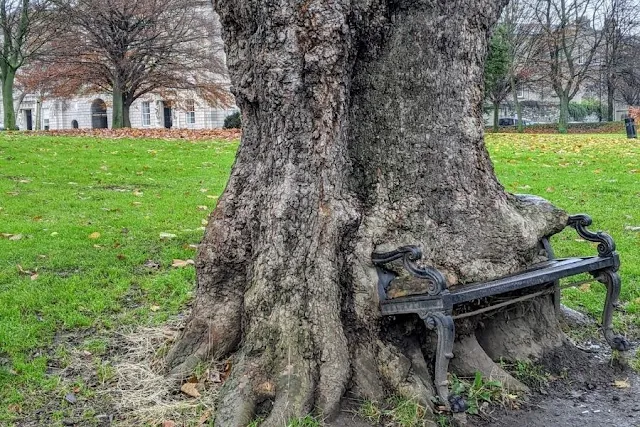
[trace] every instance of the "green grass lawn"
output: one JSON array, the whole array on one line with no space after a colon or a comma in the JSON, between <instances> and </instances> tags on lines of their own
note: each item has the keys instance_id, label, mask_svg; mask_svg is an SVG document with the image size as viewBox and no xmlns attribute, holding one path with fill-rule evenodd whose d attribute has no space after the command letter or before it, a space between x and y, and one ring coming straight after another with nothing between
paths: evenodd
<instances>
[{"instance_id":1,"label":"green grass lawn","mask_svg":"<svg viewBox=\"0 0 640 427\"><path fill-rule=\"evenodd\" d=\"M25 134L0 133L0 367L0 426L41 407L52 394L63 400L64 392L57 377L46 373L56 351L56 341L61 333L82 331L84 339L77 344L98 352L103 343L89 339L127 324L159 324L182 309L189 300L194 281L194 268L171 267L174 259L191 259L207 218L226 182L237 144L228 142L200 142L29 136ZM509 192L539 194L572 213L584 212L593 215L594 227L608 231L616 239L622 260L624 314L617 316L617 325L632 330L640 307L640 232L624 228L640 226L640 144L615 135L495 135L486 137L499 177ZM593 285L565 291L564 301L599 316L604 296L603 286ZM558 255L595 254L595 249L588 243L578 242L576 233L566 232L554 239Z\"/></svg>"},{"instance_id":2,"label":"green grass lawn","mask_svg":"<svg viewBox=\"0 0 640 427\"><path fill-rule=\"evenodd\" d=\"M226 142L198 142L25 136L21 134L0 133L0 234L0 303L0 426L43 396L42 390L56 390L57 379L46 375L48 351L57 333L70 330L100 331L128 323L144 324L161 322L185 306L194 284L194 268L172 268L173 259L187 260L195 255L193 245L200 241L206 220L226 182L237 144Z\"/></svg>"},{"instance_id":3,"label":"green grass lawn","mask_svg":"<svg viewBox=\"0 0 640 427\"><path fill-rule=\"evenodd\" d=\"M603 230L611 234L615 241L621 258L621 263L623 315L617 316L616 325L629 331L640 326L640 318L637 314L640 309L640 231L632 231L632 227L640 227L640 142L616 135L539 135L487 135L487 143L499 178L509 192L534 194L544 197L570 213L587 213L594 219L592 230ZM599 318L606 292L604 286L592 284L563 291L563 303ZM597 251L594 246L581 240L574 230L568 229L551 240L558 256L596 255Z\"/></svg>"}]
</instances>

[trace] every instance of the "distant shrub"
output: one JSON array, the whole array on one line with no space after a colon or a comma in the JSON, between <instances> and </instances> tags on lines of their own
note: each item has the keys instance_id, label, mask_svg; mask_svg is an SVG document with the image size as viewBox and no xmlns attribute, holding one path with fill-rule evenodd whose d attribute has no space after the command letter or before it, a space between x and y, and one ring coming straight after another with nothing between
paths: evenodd
<instances>
[{"instance_id":1,"label":"distant shrub","mask_svg":"<svg viewBox=\"0 0 640 427\"><path fill-rule=\"evenodd\" d=\"M240 112L238 111L230 115L225 118L223 127L226 129L242 129Z\"/></svg>"}]
</instances>

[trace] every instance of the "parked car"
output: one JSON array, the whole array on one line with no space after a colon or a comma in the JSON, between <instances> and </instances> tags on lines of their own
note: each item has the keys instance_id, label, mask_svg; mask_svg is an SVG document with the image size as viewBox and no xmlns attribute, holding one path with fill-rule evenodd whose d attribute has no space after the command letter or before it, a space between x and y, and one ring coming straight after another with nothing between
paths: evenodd
<instances>
[{"instance_id":1,"label":"parked car","mask_svg":"<svg viewBox=\"0 0 640 427\"><path fill-rule=\"evenodd\" d=\"M498 121L499 126L516 126L518 121L518 119L514 117L504 117L499 119L499 123ZM523 124L524 126L528 126L533 124L535 123L527 119L522 119Z\"/></svg>"}]
</instances>

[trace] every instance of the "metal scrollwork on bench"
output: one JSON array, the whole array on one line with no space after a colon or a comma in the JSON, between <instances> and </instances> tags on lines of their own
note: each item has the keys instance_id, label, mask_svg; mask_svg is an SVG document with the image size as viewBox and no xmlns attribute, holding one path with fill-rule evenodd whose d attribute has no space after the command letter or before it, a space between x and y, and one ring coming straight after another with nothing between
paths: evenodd
<instances>
[{"instance_id":1,"label":"metal scrollwork on bench","mask_svg":"<svg viewBox=\"0 0 640 427\"><path fill-rule=\"evenodd\" d=\"M577 232L580 237L588 241L598 243L597 249L600 257L612 257L616 249L615 243L611 236L603 232L592 232L586 228L592 224L592 218L585 214L571 215L568 220L568 225L576 229Z\"/></svg>"},{"instance_id":2,"label":"metal scrollwork on bench","mask_svg":"<svg viewBox=\"0 0 640 427\"><path fill-rule=\"evenodd\" d=\"M386 292L391 283L397 276L396 274L383 267L389 263L402 258L404 268L416 278L428 280L428 289L426 293L431 296L436 296L447 290L447 286L445 278L437 269L430 267L421 267L415 262L422 258L422 251L416 246L411 245L401 247L393 251L384 253L372 253L372 262L378 268L379 284L379 291L383 300L386 299Z\"/></svg>"}]
</instances>

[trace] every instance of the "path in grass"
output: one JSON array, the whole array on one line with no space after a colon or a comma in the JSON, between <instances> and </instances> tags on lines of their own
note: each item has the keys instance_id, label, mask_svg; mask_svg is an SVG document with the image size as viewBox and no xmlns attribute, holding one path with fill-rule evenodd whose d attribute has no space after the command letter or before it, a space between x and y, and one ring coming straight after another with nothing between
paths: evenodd
<instances>
[{"instance_id":1,"label":"path in grass","mask_svg":"<svg viewBox=\"0 0 640 427\"><path fill-rule=\"evenodd\" d=\"M48 360L45 350L56 333L67 330L97 330L113 328L124 323L148 324L161 322L184 307L193 288L194 272L193 267L171 268L174 259L186 260L194 256L193 244L199 243L207 218L226 182L237 144L226 142L198 142L54 137L31 137L21 134L1 133L0 138L0 232L4 236L0 240L0 424L37 405L43 391L56 390L57 379L45 375Z\"/></svg>"},{"instance_id":2,"label":"path in grass","mask_svg":"<svg viewBox=\"0 0 640 427\"><path fill-rule=\"evenodd\" d=\"M0 234L0 326L0 425L15 419L28 420L36 409L44 407L52 397L59 402L59 412L50 419L63 420L69 405L63 399L71 387L46 371L52 365L68 359L65 348L53 345L56 334L72 332L83 338L70 344L93 354L97 377L106 376L104 365L110 357L100 336L123 325L157 325L186 306L195 281L193 267L171 267L174 259L186 260L194 256L193 245L200 241L205 219L225 185L237 144L226 142L198 142L29 136L4 133L0 135ZM634 333L640 301L640 232L629 229L640 225L640 147L637 142L607 135L511 135L489 135L487 141L500 179L509 191L541 195L571 212L586 212L593 216L596 227L609 231L615 237L622 259L624 313L616 315L616 325ZM565 291L564 301L598 316L605 293L600 285L584 285L580 289ZM596 250L587 242L577 242L577 235L567 232L555 238L559 255L594 254ZM71 389L81 398L95 401L93 386L79 377Z\"/></svg>"}]
</instances>

